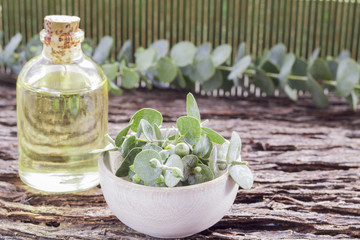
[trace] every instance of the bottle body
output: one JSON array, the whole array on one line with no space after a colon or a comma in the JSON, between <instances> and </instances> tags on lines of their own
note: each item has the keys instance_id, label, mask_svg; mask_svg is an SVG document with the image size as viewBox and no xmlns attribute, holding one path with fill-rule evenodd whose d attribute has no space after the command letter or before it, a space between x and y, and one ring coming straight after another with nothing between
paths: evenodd
<instances>
[{"instance_id":1,"label":"bottle body","mask_svg":"<svg viewBox=\"0 0 360 240\"><path fill-rule=\"evenodd\" d=\"M17 87L18 150L19 154L19 174L23 182L37 189L49 192L73 192L87 189L96 186L99 181L97 166L99 155L90 153L93 149L102 148L106 144L104 136L108 131L107 125L108 107L108 95L106 78L99 66L87 57L80 57L75 61L64 64L55 64L42 55L28 62L18 77Z\"/></svg>"}]
</instances>

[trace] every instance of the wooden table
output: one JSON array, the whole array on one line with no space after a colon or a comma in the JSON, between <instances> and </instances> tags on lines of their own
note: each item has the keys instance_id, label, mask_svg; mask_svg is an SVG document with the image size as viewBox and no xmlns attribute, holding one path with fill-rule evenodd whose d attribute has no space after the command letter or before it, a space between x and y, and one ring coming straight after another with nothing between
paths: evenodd
<instances>
[{"instance_id":1,"label":"wooden table","mask_svg":"<svg viewBox=\"0 0 360 240\"><path fill-rule=\"evenodd\" d=\"M283 98L221 98L200 96L196 95L203 119L210 119L209 125L229 139L232 130L238 131L243 141L242 159L248 161L255 175L255 186L249 191L240 190L233 206L226 216L211 228L191 237L197 239L303 239L360 238L360 114L352 112L346 104L335 98L331 98L332 105L329 109L321 110L314 108L309 98L302 99L295 103ZM0 239L119 239L150 238L125 226L112 214L103 198L101 188L97 187L88 191L74 194L47 194L31 189L22 183L17 175L16 100L15 85L3 82L0 86ZM109 125L110 133L113 137L124 126L135 111L143 107L153 107L163 113L166 125L174 125L175 118L185 114L185 92L153 90L126 91L123 96L111 96L109 100Z\"/></svg>"}]
</instances>

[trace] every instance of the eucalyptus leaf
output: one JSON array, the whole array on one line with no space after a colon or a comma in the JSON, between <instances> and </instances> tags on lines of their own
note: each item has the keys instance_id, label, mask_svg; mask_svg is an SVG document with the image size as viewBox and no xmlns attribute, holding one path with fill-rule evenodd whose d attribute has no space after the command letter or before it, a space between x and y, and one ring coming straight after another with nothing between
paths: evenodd
<instances>
[{"instance_id":1,"label":"eucalyptus leaf","mask_svg":"<svg viewBox=\"0 0 360 240\"><path fill-rule=\"evenodd\" d=\"M347 50L342 50L339 55L338 54L337 60L339 63L346 59L347 59L351 57L351 53Z\"/></svg>"},{"instance_id":2,"label":"eucalyptus leaf","mask_svg":"<svg viewBox=\"0 0 360 240\"><path fill-rule=\"evenodd\" d=\"M211 60L210 56L199 60L195 61L193 65L190 66L189 70L186 75L193 81L195 82L199 82L201 83L206 81L210 79L211 77L215 72L215 70L216 70L212 60Z\"/></svg>"},{"instance_id":3,"label":"eucalyptus leaf","mask_svg":"<svg viewBox=\"0 0 360 240\"><path fill-rule=\"evenodd\" d=\"M180 42L174 45L171 50L170 52L170 56L173 60L177 66L182 67L186 66L193 63L193 60L196 52L196 48L194 44L192 42L188 42L186 41L184 42Z\"/></svg>"},{"instance_id":4,"label":"eucalyptus leaf","mask_svg":"<svg viewBox=\"0 0 360 240\"><path fill-rule=\"evenodd\" d=\"M332 74L329 69L325 61L322 59L316 58L310 66L309 72L315 80L331 80L332 78Z\"/></svg>"},{"instance_id":5,"label":"eucalyptus leaf","mask_svg":"<svg viewBox=\"0 0 360 240\"><path fill-rule=\"evenodd\" d=\"M132 131L137 132L138 127L140 123L141 119L143 119L147 120L150 124L152 126L156 123L159 127L162 123L163 119L161 113L154 109L147 108L143 108L135 113L132 117L130 121L130 122L133 121L131 128Z\"/></svg>"},{"instance_id":6,"label":"eucalyptus leaf","mask_svg":"<svg viewBox=\"0 0 360 240\"><path fill-rule=\"evenodd\" d=\"M130 130L132 123L129 124L118 133L115 140L115 145L119 148L125 139L126 135L127 135L129 130Z\"/></svg>"},{"instance_id":7,"label":"eucalyptus leaf","mask_svg":"<svg viewBox=\"0 0 360 240\"><path fill-rule=\"evenodd\" d=\"M307 62L304 60L300 58L296 58L296 59L292 68L292 74L298 76L307 76ZM289 79L289 83L292 88L299 90L306 91L307 89L306 81L302 81L294 80Z\"/></svg>"},{"instance_id":8,"label":"eucalyptus leaf","mask_svg":"<svg viewBox=\"0 0 360 240\"><path fill-rule=\"evenodd\" d=\"M278 44L274 46L270 49L269 61L273 63L275 65L280 69L283 64L284 59L286 52L286 47L282 44Z\"/></svg>"},{"instance_id":9,"label":"eucalyptus leaf","mask_svg":"<svg viewBox=\"0 0 360 240\"><path fill-rule=\"evenodd\" d=\"M288 84L284 86L283 90L285 93L291 100L296 101L298 98L296 90L292 89L290 85Z\"/></svg>"},{"instance_id":10,"label":"eucalyptus leaf","mask_svg":"<svg viewBox=\"0 0 360 240\"><path fill-rule=\"evenodd\" d=\"M261 90L267 94L267 96L274 96L275 86L272 80L267 76L266 76L265 72L260 69L257 69L256 71L253 79L255 86L259 87Z\"/></svg>"},{"instance_id":11,"label":"eucalyptus leaf","mask_svg":"<svg viewBox=\"0 0 360 240\"><path fill-rule=\"evenodd\" d=\"M157 75L158 79L162 82L168 83L172 82L176 78L178 70L178 68L173 62L170 58L166 57L161 57L156 66L157 70Z\"/></svg>"},{"instance_id":12,"label":"eucalyptus leaf","mask_svg":"<svg viewBox=\"0 0 360 240\"><path fill-rule=\"evenodd\" d=\"M109 36L104 36L100 41L94 52L92 59L95 61L99 64L103 64L108 57L109 57L113 44L113 38Z\"/></svg>"},{"instance_id":13,"label":"eucalyptus leaf","mask_svg":"<svg viewBox=\"0 0 360 240\"><path fill-rule=\"evenodd\" d=\"M126 177L128 174L129 170L129 166L132 165L137 154L141 152L143 150L137 146L130 151L121 163L120 167L118 169L115 174L118 177Z\"/></svg>"},{"instance_id":14,"label":"eucalyptus leaf","mask_svg":"<svg viewBox=\"0 0 360 240\"><path fill-rule=\"evenodd\" d=\"M110 92L116 95L120 95L124 92L112 81L108 80L107 82L108 84L108 88Z\"/></svg>"},{"instance_id":15,"label":"eucalyptus leaf","mask_svg":"<svg viewBox=\"0 0 360 240\"><path fill-rule=\"evenodd\" d=\"M286 84L287 86L288 81L288 77L291 73L294 62L295 64L295 59L296 59L294 54L290 53L285 56L283 65L282 65L280 70L279 77L280 86L285 87Z\"/></svg>"},{"instance_id":16,"label":"eucalyptus leaf","mask_svg":"<svg viewBox=\"0 0 360 240\"><path fill-rule=\"evenodd\" d=\"M223 44L215 48L211 56L211 58L215 66L219 66L226 62L230 57L231 55L232 49L231 45L227 44Z\"/></svg>"},{"instance_id":17,"label":"eucalyptus leaf","mask_svg":"<svg viewBox=\"0 0 360 240\"><path fill-rule=\"evenodd\" d=\"M232 80L239 76L241 74L250 66L251 62L251 57L248 55L239 60L232 68L232 69L227 78Z\"/></svg>"},{"instance_id":18,"label":"eucalyptus leaf","mask_svg":"<svg viewBox=\"0 0 360 240\"><path fill-rule=\"evenodd\" d=\"M240 136L236 132L232 132L232 134L228 150L226 157L226 161L230 164L231 162L235 161L239 158L241 150L241 145L242 145Z\"/></svg>"},{"instance_id":19,"label":"eucalyptus leaf","mask_svg":"<svg viewBox=\"0 0 360 240\"><path fill-rule=\"evenodd\" d=\"M191 92L187 94L186 103L186 108L187 116L190 116L195 118L201 121L201 117L200 114L196 100Z\"/></svg>"},{"instance_id":20,"label":"eucalyptus leaf","mask_svg":"<svg viewBox=\"0 0 360 240\"><path fill-rule=\"evenodd\" d=\"M129 62L131 61L132 53L132 45L131 40L127 40L122 46L122 47L117 57L117 60L119 61L126 60L124 61Z\"/></svg>"},{"instance_id":21,"label":"eucalyptus leaf","mask_svg":"<svg viewBox=\"0 0 360 240\"><path fill-rule=\"evenodd\" d=\"M159 168L153 168L150 164L150 160L152 159L156 159L160 161L162 160L160 154L157 152L153 150L144 150L137 154L134 160L134 170L137 175L143 180L148 182L156 180L161 174L163 169Z\"/></svg>"},{"instance_id":22,"label":"eucalyptus leaf","mask_svg":"<svg viewBox=\"0 0 360 240\"><path fill-rule=\"evenodd\" d=\"M132 89L137 87L140 81L138 74L133 70L125 66L122 68L121 79L121 83L122 87L126 88L127 89Z\"/></svg>"},{"instance_id":23,"label":"eucalyptus leaf","mask_svg":"<svg viewBox=\"0 0 360 240\"><path fill-rule=\"evenodd\" d=\"M194 148L193 153L194 154L200 158L203 158L211 152L212 148L213 147L209 138L207 135L202 135L204 136L201 136L199 141L197 143Z\"/></svg>"},{"instance_id":24,"label":"eucalyptus leaf","mask_svg":"<svg viewBox=\"0 0 360 240\"><path fill-rule=\"evenodd\" d=\"M320 49L319 47L315 49L311 55L309 59L309 65L312 65L315 60L319 57Z\"/></svg>"},{"instance_id":25,"label":"eucalyptus leaf","mask_svg":"<svg viewBox=\"0 0 360 240\"><path fill-rule=\"evenodd\" d=\"M144 145L142 149L145 150L150 150L148 149L153 150L154 150L160 154L161 156L161 151L163 151L163 149L157 145L150 143L146 144L145 147Z\"/></svg>"},{"instance_id":26,"label":"eucalyptus leaf","mask_svg":"<svg viewBox=\"0 0 360 240\"><path fill-rule=\"evenodd\" d=\"M342 61L341 61L338 67L337 72L336 78L337 80L337 94L342 97L346 97L350 95L352 90L354 89L355 85L359 83L360 76L360 72L358 64L353 60L349 58L346 59Z\"/></svg>"},{"instance_id":27,"label":"eucalyptus leaf","mask_svg":"<svg viewBox=\"0 0 360 240\"><path fill-rule=\"evenodd\" d=\"M214 146L212 149L209 159L209 161L208 165L210 169L211 169L214 174L214 177L218 177L219 175L219 171L217 163L217 148Z\"/></svg>"},{"instance_id":28,"label":"eucalyptus leaf","mask_svg":"<svg viewBox=\"0 0 360 240\"><path fill-rule=\"evenodd\" d=\"M158 60L167 55L169 47L169 43L168 41L164 39L161 39L156 41L151 44L150 48L154 49L156 52L156 59Z\"/></svg>"},{"instance_id":29,"label":"eucalyptus leaf","mask_svg":"<svg viewBox=\"0 0 360 240\"><path fill-rule=\"evenodd\" d=\"M212 48L211 44L209 43L203 43L203 44L199 46L196 52L195 57L195 61L197 61L210 56Z\"/></svg>"},{"instance_id":30,"label":"eucalyptus leaf","mask_svg":"<svg viewBox=\"0 0 360 240\"><path fill-rule=\"evenodd\" d=\"M327 107L329 104L328 97L325 95L323 87L317 82L315 81L313 77L309 74L308 76L307 83L308 90L309 90L312 96L312 98L316 106L316 107L321 108Z\"/></svg>"},{"instance_id":31,"label":"eucalyptus leaf","mask_svg":"<svg viewBox=\"0 0 360 240\"><path fill-rule=\"evenodd\" d=\"M122 157L126 157L131 150L135 147L136 147L136 136L131 136L127 138L126 138L121 146L121 153Z\"/></svg>"},{"instance_id":32,"label":"eucalyptus leaf","mask_svg":"<svg viewBox=\"0 0 360 240\"><path fill-rule=\"evenodd\" d=\"M168 159L165 165L169 167L176 167L180 169L182 173L184 171L184 167L183 163L181 159L178 155L174 154L168 158ZM176 177L172 174L170 170L166 170L165 173L164 178L165 176L165 184L169 187L173 187L177 185L180 182L181 178Z\"/></svg>"},{"instance_id":33,"label":"eucalyptus leaf","mask_svg":"<svg viewBox=\"0 0 360 240\"><path fill-rule=\"evenodd\" d=\"M11 60L11 56L12 56L16 49L19 45L22 39L22 35L19 33L17 33L10 39L8 44L5 46L3 54L3 62L9 65Z\"/></svg>"},{"instance_id":34,"label":"eucalyptus leaf","mask_svg":"<svg viewBox=\"0 0 360 240\"><path fill-rule=\"evenodd\" d=\"M235 62L237 62L241 59L246 55L246 44L247 43L243 42L239 44L237 53L236 57Z\"/></svg>"},{"instance_id":35,"label":"eucalyptus leaf","mask_svg":"<svg viewBox=\"0 0 360 240\"><path fill-rule=\"evenodd\" d=\"M220 144L220 145L224 143L226 141L220 134L213 130L205 127L200 128L202 129L202 134L206 134L209 137L210 141L216 144Z\"/></svg>"},{"instance_id":36,"label":"eucalyptus leaf","mask_svg":"<svg viewBox=\"0 0 360 240\"><path fill-rule=\"evenodd\" d=\"M241 188L246 189L250 189L252 186L254 181L252 172L251 171L246 165L234 165L230 167L229 170L230 175L233 179Z\"/></svg>"},{"instance_id":37,"label":"eucalyptus leaf","mask_svg":"<svg viewBox=\"0 0 360 240\"><path fill-rule=\"evenodd\" d=\"M194 145L200 140L201 128L199 120L193 117L188 116L184 116L177 119L177 126L181 134L184 135L184 140L191 145Z\"/></svg>"},{"instance_id":38,"label":"eucalyptus leaf","mask_svg":"<svg viewBox=\"0 0 360 240\"><path fill-rule=\"evenodd\" d=\"M189 154L191 155L184 156L182 159L184 165L184 169L183 176L184 174L184 179L187 179L192 171L197 165L199 161L200 160L196 157L198 156L193 155Z\"/></svg>"},{"instance_id":39,"label":"eucalyptus leaf","mask_svg":"<svg viewBox=\"0 0 360 240\"><path fill-rule=\"evenodd\" d=\"M177 76L175 80L175 85L178 86L183 89L186 88L186 84L187 85L182 72L179 68Z\"/></svg>"},{"instance_id":40,"label":"eucalyptus leaf","mask_svg":"<svg viewBox=\"0 0 360 240\"><path fill-rule=\"evenodd\" d=\"M351 93L346 99L351 107L352 107L352 108L355 112L357 109L358 104L359 100L359 91L354 89L351 92Z\"/></svg>"},{"instance_id":41,"label":"eucalyptus leaf","mask_svg":"<svg viewBox=\"0 0 360 240\"><path fill-rule=\"evenodd\" d=\"M118 73L119 63L115 62L117 63L107 64L103 64L102 67L103 70L108 79L108 80L113 81L115 81L117 77Z\"/></svg>"},{"instance_id":42,"label":"eucalyptus leaf","mask_svg":"<svg viewBox=\"0 0 360 240\"><path fill-rule=\"evenodd\" d=\"M151 66L155 59L156 53L156 52L154 49L150 48L146 49L146 50L139 48L135 55L136 57L135 62L137 67L140 71L144 71L148 69Z\"/></svg>"},{"instance_id":43,"label":"eucalyptus leaf","mask_svg":"<svg viewBox=\"0 0 360 240\"><path fill-rule=\"evenodd\" d=\"M142 132L147 140L152 141L154 137L154 131L152 125L150 125L150 124L147 120L143 119L141 119L140 122L140 126L142 130Z\"/></svg>"},{"instance_id":44,"label":"eucalyptus leaf","mask_svg":"<svg viewBox=\"0 0 360 240\"><path fill-rule=\"evenodd\" d=\"M336 61L332 60L326 62L327 66L329 69L332 75L332 79L336 79L336 76L338 67L338 63Z\"/></svg>"},{"instance_id":45,"label":"eucalyptus leaf","mask_svg":"<svg viewBox=\"0 0 360 240\"><path fill-rule=\"evenodd\" d=\"M208 80L202 83L201 84L201 90L205 91L206 92L210 92L214 90L218 89L222 86L223 82L223 76L219 70L216 70L214 75Z\"/></svg>"}]
</instances>

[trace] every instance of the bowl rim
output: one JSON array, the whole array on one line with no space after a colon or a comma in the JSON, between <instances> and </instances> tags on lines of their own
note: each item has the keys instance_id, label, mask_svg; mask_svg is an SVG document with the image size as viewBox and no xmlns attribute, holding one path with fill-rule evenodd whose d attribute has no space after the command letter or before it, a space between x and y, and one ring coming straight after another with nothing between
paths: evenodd
<instances>
[{"instance_id":1,"label":"bowl rim","mask_svg":"<svg viewBox=\"0 0 360 240\"><path fill-rule=\"evenodd\" d=\"M126 186L130 188L137 188L141 190L154 191L185 191L192 190L205 187L209 187L213 185L216 185L217 183L226 181L230 176L229 172L228 170L220 176L209 181L198 184L185 186L175 187L159 187L147 186L139 184L134 183L126 180L120 177L118 177L106 166L105 162L105 158L101 157L99 160L99 172L100 174L104 173L107 177L109 177L113 180ZM109 161L111 161L111 157L110 156Z\"/></svg>"}]
</instances>

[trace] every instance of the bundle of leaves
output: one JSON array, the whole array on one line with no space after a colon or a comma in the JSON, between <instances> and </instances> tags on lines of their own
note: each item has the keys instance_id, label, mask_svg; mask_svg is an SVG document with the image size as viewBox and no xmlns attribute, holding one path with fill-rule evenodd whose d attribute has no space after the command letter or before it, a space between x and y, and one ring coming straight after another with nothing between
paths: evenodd
<instances>
[{"instance_id":1,"label":"bundle of leaves","mask_svg":"<svg viewBox=\"0 0 360 240\"><path fill-rule=\"evenodd\" d=\"M192 185L202 183L213 179L220 176L228 171L236 183L241 187L245 189L250 189L253 183L253 176L245 161L241 161L241 139L237 133L233 132L230 141L225 140L220 134L206 127L207 120L201 122L199 110L195 98L190 92L187 96L186 107L187 116L182 116L177 119L177 128L162 129L161 126L163 119L161 113L153 109L147 108L141 109L133 115L128 125L118 133L115 140L108 135L105 136L109 140L109 144L103 149L98 149L91 152L94 153L99 153L103 152L105 158L109 158L109 151L120 151L121 155L123 159L120 166L116 172L116 176L126 178L135 183L156 187L172 187Z\"/></svg>"},{"instance_id":2,"label":"bundle of leaves","mask_svg":"<svg viewBox=\"0 0 360 240\"><path fill-rule=\"evenodd\" d=\"M147 48L140 47L134 51L131 40L124 42L120 51L115 59L110 57L114 43L113 38L109 36L104 36L96 47L91 39L86 39L82 44L82 48L85 54L91 57L101 65L108 78L109 91L115 94L122 94L122 89L130 89L137 88L142 81L150 89L154 86L160 88L179 88L194 91L197 83L203 92L211 92L215 90L222 90L229 93L232 88L240 86L243 90L251 94L251 86L254 86L267 96L273 96L277 90L295 102L298 98L298 92L302 91L310 94L315 105L320 108L327 107L329 103L327 91L332 92L345 99L355 111L358 105L360 89L360 68L358 63L352 59L349 51L344 50L336 57L328 56L324 59L319 57L320 48L315 49L311 56L307 60L288 51L283 44L274 45L270 50L264 49L261 56L254 57L246 51L246 43L241 43L238 47L236 57L231 61L233 48L228 44L218 45L214 50L209 42L196 46L191 42L179 42L170 48L168 41L163 39L155 41ZM38 36L34 36L25 46L20 46L22 35L17 33L9 42L3 51L0 47L0 65L6 65L14 73L18 74L27 60L41 53L42 45ZM250 84L245 84L247 78Z\"/></svg>"}]
</instances>

